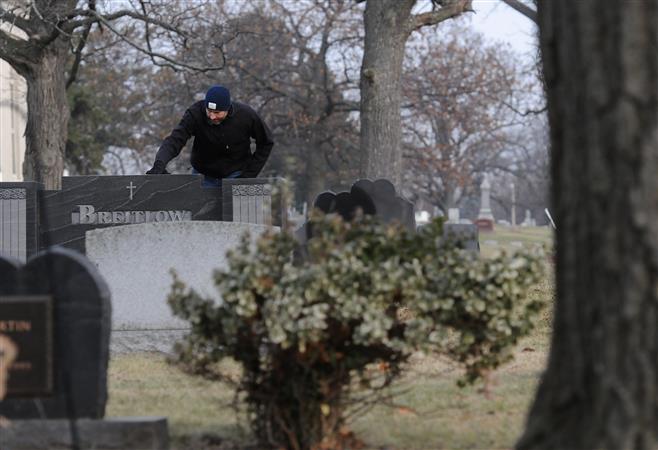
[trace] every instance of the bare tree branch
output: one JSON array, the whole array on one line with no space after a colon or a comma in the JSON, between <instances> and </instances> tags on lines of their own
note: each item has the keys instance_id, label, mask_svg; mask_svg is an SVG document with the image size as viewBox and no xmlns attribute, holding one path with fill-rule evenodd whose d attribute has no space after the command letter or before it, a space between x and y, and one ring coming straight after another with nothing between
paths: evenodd
<instances>
[{"instance_id":1,"label":"bare tree branch","mask_svg":"<svg viewBox=\"0 0 658 450\"><path fill-rule=\"evenodd\" d=\"M128 38L122 33L114 27L108 18L110 16L104 16L96 14L98 21L104 25L113 33L123 41L140 52L150 56L155 65L168 67L175 71L179 71L182 69L186 69L198 72L203 72L218 71L223 69L225 65L224 61L220 66L208 67L202 67L189 64L179 61L164 54L150 50L139 45L135 42ZM149 23L160 23L160 21L156 21L149 19ZM165 63L158 62L156 58L165 61ZM128 14L132 17L136 16L133 14ZM142 15L136 14L137 17Z\"/></svg>"},{"instance_id":2,"label":"bare tree branch","mask_svg":"<svg viewBox=\"0 0 658 450\"><path fill-rule=\"evenodd\" d=\"M73 20L62 23L61 28L65 31L69 33L80 27L99 22L106 22L115 20L124 17L129 17L147 23L157 25L162 28L180 35L183 35L180 29L171 24L137 12L132 10L121 10L108 14L101 15L97 11L89 9L77 10L78 12L77 16L89 16L85 19Z\"/></svg>"},{"instance_id":3,"label":"bare tree branch","mask_svg":"<svg viewBox=\"0 0 658 450\"><path fill-rule=\"evenodd\" d=\"M28 34L30 34L35 31L32 23L28 20L1 6L0 7L0 22L5 22L11 26L15 26Z\"/></svg>"},{"instance_id":4,"label":"bare tree branch","mask_svg":"<svg viewBox=\"0 0 658 450\"><path fill-rule=\"evenodd\" d=\"M76 78L82 56L82 51L86 44L88 36L93 25L91 22L90 24L86 25L80 37L80 39L74 53L75 58L70 71L69 76L66 83L67 90L75 80ZM89 0L88 4L90 9L95 10L96 6L95 0Z\"/></svg>"},{"instance_id":5,"label":"bare tree branch","mask_svg":"<svg viewBox=\"0 0 658 450\"><path fill-rule=\"evenodd\" d=\"M432 10L430 12L413 15L411 16L407 29L410 34L413 31L429 25L433 25L457 16L465 12L474 12L472 8L472 0L453 0L451 1L446 1L441 8Z\"/></svg>"},{"instance_id":6,"label":"bare tree branch","mask_svg":"<svg viewBox=\"0 0 658 450\"><path fill-rule=\"evenodd\" d=\"M522 14L531 20L535 23L538 23L537 11L533 9L521 1L519 0L503 0L504 3L518 12Z\"/></svg>"},{"instance_id":7,"label":"bare tree branch","mask_svg":"<svg viewBox=\"0 0 658 450\"><path fill-rule=\"evenodd\" d=\"M37 49L29 44L29 42L24 40L15 38L4 31L0 29L0 58L9 63L19 74L24 75L31 71L31 67L37 63L39 55Z\"/></svg>"}]
</instances>

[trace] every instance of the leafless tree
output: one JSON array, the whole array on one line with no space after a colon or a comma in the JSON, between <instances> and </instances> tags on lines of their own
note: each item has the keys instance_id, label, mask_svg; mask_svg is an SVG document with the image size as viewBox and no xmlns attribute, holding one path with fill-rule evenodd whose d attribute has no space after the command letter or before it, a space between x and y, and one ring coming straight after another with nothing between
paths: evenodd
<instances>
[{"instance_id":1,"label":"leafless tree","mask_svg":"<svg viewBox=\"0 0 658 450\"><path fill-rule=\"evenodd\" d=\"M423 13L411 13L418 0L367 0L364 14L365 34L360 83L361 101L360 118L361 122L360 143L361 160L360 169L362 175L373 178L385 177L390 178L396 185L401 186L402 174L401 122L400 118L402 66L405 52L405 45L412 32L426 26L430 26L458 16L471 9L471 0L431 0L431 10Z\"/></svg>"},{"instance_id":2,"label":"leafless tree","mask_svg":"<svg viewBox=\"0 0 658 450\"><path fill-rule=\"evenodd\" d=\"M460 206L462 200L477 193L483 173L512 169L508 162L514 155L511 149L524 139L523 134L514 132L525 120L517 111L527 104L526 98L532 90L533 78L525 76L513 53L501 47L487 44L483 37L463 26L454 25L444 29L443 35L439 37L434 31L420 32L409 43L403 78L403 90L405 102L402 113L408 190L430 202L446 215L448 208Z\"/></svg>"},{"instance_id":3,"label":"leafless tree","mask_svg":"<svg viewBox=\"0 0 658 450\"><path fill-rule=\"evenodd\" d=\"M198 15L200 6L188 5L183 11L173 7L166 2L140 0L123 4L121 9L114 8L113 2L98 3L94 0L23 1L2 0L0 4L0 57L6 61L26 80L28 114L26 132L26 154L23 172L25 179L43 182L47 188L56 189L60 187L69 115L66 87L75 79L91 27L99 27L115 35L136 49L150 57L153 63L185 70L211 70L222 68L221 54L218 62L199 66L172 58L168 53L158 49L164 47L157 44L164 39L172 47L187 46L194 35L187 29L193 17ZM126 36L119 25L126 21L140 24L139 40L133 40Z\"/></svg>"}]
</instances>

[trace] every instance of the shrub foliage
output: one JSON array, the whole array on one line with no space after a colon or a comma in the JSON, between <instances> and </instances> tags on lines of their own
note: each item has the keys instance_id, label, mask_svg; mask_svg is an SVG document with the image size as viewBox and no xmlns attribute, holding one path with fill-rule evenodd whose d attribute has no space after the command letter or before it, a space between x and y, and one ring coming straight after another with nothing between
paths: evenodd
<instances>
[{"instance_id":1,"label":"shrub foliage","mask_svg":"<svg viewBox=\"0 0 658 450\"><path fill-rule=\"evenodd\" d=\"M169 300L175 314L191 323L191 334L177 346L177 362L189 372L215 379L223 379L217 363L227 357L238 361L243 368L237 386L244 396L249 422L260 445L299 449L338 448L355 445L345 425L347 414L370 403L400 374L410 356L418 350L446 355L466 368L461 383L472 383L510 358L510 351L514 344L531 330L534 317L542 305L526 298L527 289L539 279L542 267L541 256L529 252L484 259L460 249L456 243L441 241L442 222L436 221L414 234L398 226L384 226L365 216L347 224L336 216L317 216L312 219L314 238L309 241L306 251L300 252L294 237L287 233L266 232L253 246L246 236L239 247L228 254L229 269L213 274L223 302L202 298L175 277Z\"/></svg>"}]
</instances>

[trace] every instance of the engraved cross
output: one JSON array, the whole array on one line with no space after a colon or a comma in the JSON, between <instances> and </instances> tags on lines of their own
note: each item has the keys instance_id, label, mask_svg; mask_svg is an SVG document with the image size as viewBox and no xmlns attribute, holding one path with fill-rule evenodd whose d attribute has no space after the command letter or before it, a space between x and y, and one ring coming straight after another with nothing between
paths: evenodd
<instances>
[{"instance_id":1,"label":"engraved cross","mask_svg":"<svg viewBox=\"0 0 658 450\"><path fill-rule=\"evenodd\" d=\"M133 200L133 190L137 187L135 186L134 186L132 181L131 181L129 186L125 186L127 187L125 188L130 190L130 200Z\"/></svg>"}]
</instances>

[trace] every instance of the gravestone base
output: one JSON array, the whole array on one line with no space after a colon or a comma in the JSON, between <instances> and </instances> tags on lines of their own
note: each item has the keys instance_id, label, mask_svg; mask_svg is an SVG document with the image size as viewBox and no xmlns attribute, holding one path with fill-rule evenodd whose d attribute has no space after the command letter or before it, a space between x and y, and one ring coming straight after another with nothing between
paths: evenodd
<instances>
[{"instance_id":1,"label":"gravestone base","mask_svg":"<svg viewBox=\"0 0 658 450\"><path fill-rule=\"evenodd\" d=\"M16 450L67 449L72 448L102 450L165 450L169 448L169 440L167 420L165 417L118 417L102 419L79 419L74 422L76 426L72 427L70 422L64 419L44 420L13 420L5 427L0 427L0 447L4 450ZM72 439L72 428L76 431L77 439Z\"/></svg>"}]
</instances>

